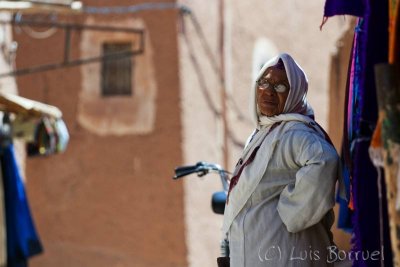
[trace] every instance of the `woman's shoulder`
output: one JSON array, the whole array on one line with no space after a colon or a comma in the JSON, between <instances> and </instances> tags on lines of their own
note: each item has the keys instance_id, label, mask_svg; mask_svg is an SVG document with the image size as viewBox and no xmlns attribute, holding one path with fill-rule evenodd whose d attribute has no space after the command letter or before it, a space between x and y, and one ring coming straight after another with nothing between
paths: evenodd
<instances>
[{"instance_id":1,"label":"woman's shoulder","mask_svg":"<svg viewBox=\"0 0 400 267\"><path fill-rule=\"evenodd\" d=\"M314 124L313 126L313 124L301 121L289 121L285 123L284 127L286 128L285 130L285 134L288 133L294 134L297 135L311 134L315 135L319 135L318 131L313 127L318 127Z\"/></svg>"},{"instance_id":2,"label":"woman's shoulder","mask_svg":"<svg viewBox=\"0 0 400 267\"><path fill-rule=\"evenodd\" d=\"M284 140L288 141L293 144L305 144L303 145L309 144L318 143L325 146L331 147L331 146L322 133L316 129L316 124L309 123L297 121L291 121L286 125L287 129L285 130L283 135L281 139L282 141Z\"/></svg>"}]
</instances>

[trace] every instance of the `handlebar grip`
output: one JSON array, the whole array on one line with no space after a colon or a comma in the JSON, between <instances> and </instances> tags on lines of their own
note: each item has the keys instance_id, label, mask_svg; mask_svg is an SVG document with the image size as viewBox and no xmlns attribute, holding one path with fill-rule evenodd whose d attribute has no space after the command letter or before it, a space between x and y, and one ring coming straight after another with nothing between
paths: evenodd
<instances>
[{"instance_id":1,"label":"handlebar grip","mask_svg":"<svg viewBox=\"0 0 400 267\"><path fill-rule=\"evenodd\" d=\"M197 171L198 166L194 165L190 166L186 166L178 167L175 169L175 177L174 175L173 179L177 179L184 176L191 174Z\"/></svg>"}]
</instances>

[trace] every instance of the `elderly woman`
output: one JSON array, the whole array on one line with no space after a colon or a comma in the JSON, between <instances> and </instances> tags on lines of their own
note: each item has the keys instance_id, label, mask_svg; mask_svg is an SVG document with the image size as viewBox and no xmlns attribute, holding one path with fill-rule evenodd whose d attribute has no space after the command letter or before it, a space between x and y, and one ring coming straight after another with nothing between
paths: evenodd
<instances>
[{"instance_id":1,"label":"elderly woman","mask_svg":"<svg viewBox=\"0 0 400 267\"><path fill-rule=\"evenodd\" d=\"M330 229L334 220L333 212L335 185L339 172L339 158L327 135L314 121L314 113L306 99L308 85L305 73L289 54L280 54L264 65L251 92L251 114L257 127L249 139L236 166L230 185L224 216L223 232L229 243L230 255L230 267L248 267L269 266L273 267L306 266L332 266L336 251Z\"/></svg>"}]
</instances>

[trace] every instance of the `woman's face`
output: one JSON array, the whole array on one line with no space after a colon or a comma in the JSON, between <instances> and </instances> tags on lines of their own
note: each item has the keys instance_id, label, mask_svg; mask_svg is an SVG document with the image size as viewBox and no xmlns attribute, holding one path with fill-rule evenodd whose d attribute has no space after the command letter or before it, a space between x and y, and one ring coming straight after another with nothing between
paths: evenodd
<instances>
[{"instance_id":1,"label":"woman's face","mask_svg":"<svg viewBox=\"0 0 400 267\"><path fill-rule=\"evenodd\" d=\"M285 71L272 66L267 69L262 77L258 80L257 85L257 104L260 111L262 115L269 116L273 116L281 114L283 112L290 88L289 82Z\"/></svg>"}]
</instances>

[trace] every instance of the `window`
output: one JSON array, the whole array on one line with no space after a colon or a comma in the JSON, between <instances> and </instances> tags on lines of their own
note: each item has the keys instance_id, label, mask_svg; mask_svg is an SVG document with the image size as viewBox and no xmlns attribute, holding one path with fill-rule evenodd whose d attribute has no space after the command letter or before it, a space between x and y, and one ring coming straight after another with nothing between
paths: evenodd
<instances>
[{"instance_id":1,"label":"window","mask_svg":"<svg viewBox=\"0 0 400 267\"><path fill-rule=\"evenodd\" d=\"M102 95L105 96L132 95L132 75L134 60L132 57L128 56L123 58L117 59L113 59L109 60L105 59L102 62L102 72L101 83ZM103 43L103 55L107 55L117 53L127 52L132 50L132 43Z\"/></svg>"}]
</instances>

